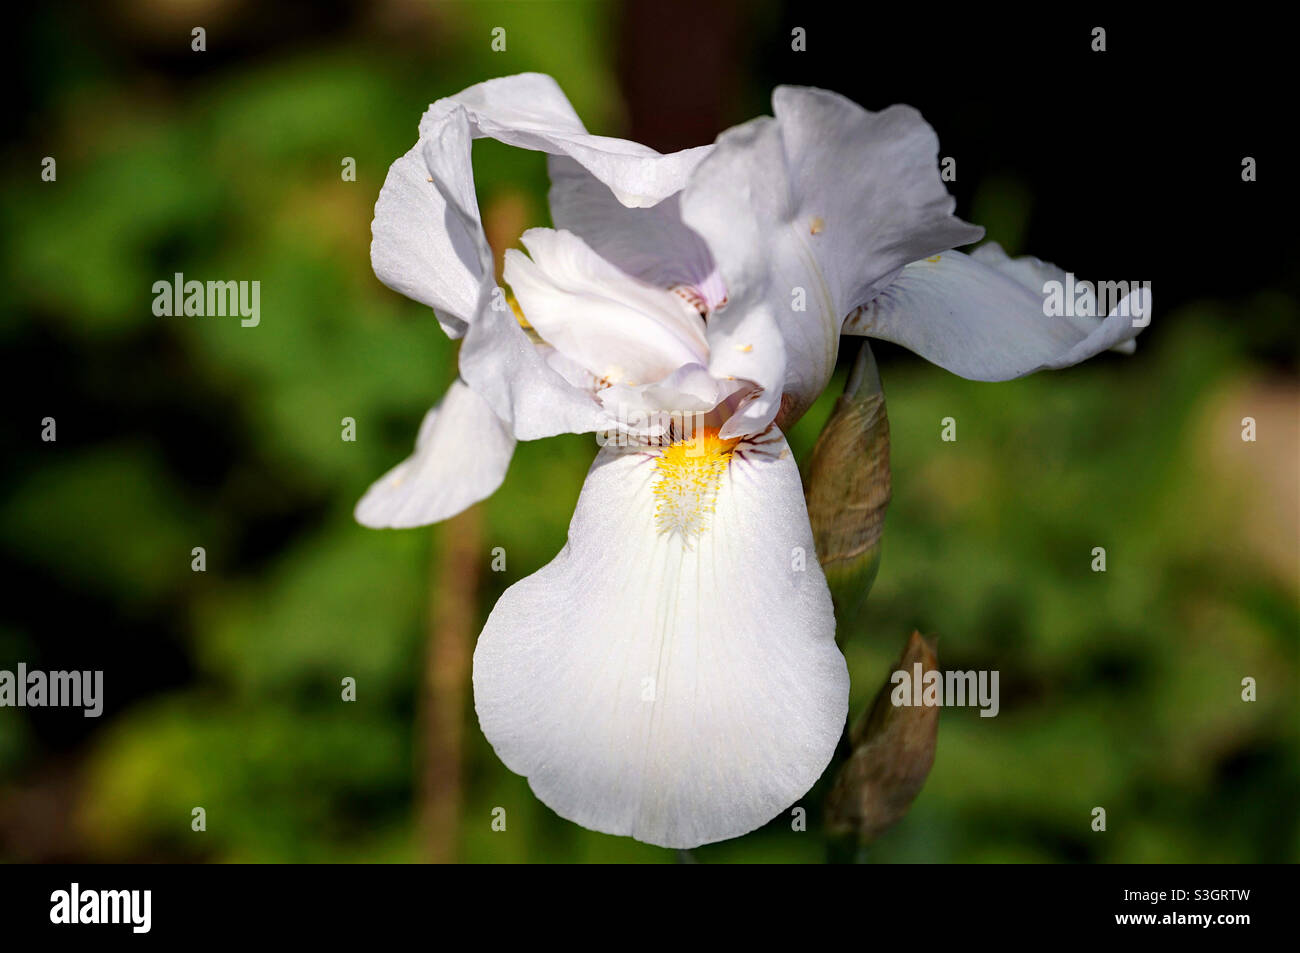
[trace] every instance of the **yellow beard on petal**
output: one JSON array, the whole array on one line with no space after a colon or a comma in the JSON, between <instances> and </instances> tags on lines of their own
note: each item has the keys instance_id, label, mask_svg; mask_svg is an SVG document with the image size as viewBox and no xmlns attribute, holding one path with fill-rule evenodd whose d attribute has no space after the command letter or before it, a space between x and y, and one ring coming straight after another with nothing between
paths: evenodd
<instances>
[{"instance_id":1,"label":"yellow beard on petal","mask_svg":"<svg viewBox=\"0 0 1300 953\"><path fill-rule=\"evenodd\" d=\"M655 518L659 533L679 533L685 542L701 535L708 525L709 515L714 512L718 490L739 439L722 439L715 428L703 428L691 437L676 441L664 449L656 462L657 478L653 491L656 499Z\"/></svg>"}]
</instances>

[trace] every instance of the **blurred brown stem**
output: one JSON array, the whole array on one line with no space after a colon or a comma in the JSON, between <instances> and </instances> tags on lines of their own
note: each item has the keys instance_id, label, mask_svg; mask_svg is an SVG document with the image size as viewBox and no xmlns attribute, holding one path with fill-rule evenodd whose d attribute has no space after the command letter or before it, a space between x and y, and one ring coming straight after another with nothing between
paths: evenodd
<instances>
[{"instance_id":1,"label":"blurred brown stem","mask_svg":"<svg viewBox=\"0 0 1300 953\"><path fill-rule=\"evenodd\" d=\"M483 520L481 506L475 506L442 524L435 537L435 554L432 561L431 600L427 629L428 639L423 690L420 697L422 738L420 793L420 822L425 858L434 864L456 861L462 804L464 719L467 691L471 681L472 649L477 633L478 616L477 595L483 561ZM527 195L516 189L504 189L484 205L483 218L485 231L493 252L500 282L505 249L517 240L529 221L530 207Z\"/></svg>"},{"instance_id":2,"label":"blurred brown stem","mask_svg":"<svg viewBox=\"0 0 1300 953\"><path fill-rule=\"evenodd\" d=\"M479 507L473 507L442 525L436 535L432 572L424 682L420 700L422 737L420 792L420 825L425 859L432 863L448 863L456 861L462 804L464 717L467 688L470 682L472 650L477 614L477 594L481 564L482 519Z\"/></svg>"}]
</instances>

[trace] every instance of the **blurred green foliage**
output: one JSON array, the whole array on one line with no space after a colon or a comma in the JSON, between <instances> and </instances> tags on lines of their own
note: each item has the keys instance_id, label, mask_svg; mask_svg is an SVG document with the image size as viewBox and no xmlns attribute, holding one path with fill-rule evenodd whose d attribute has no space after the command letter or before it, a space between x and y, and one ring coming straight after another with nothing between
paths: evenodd
<instances>
[{"instance_id":1,"label":"blurred green foliage","mask_svg":"<svg viewBox=\"0 0 1300 953\"><path fill-rule=\"evenodd\" d=\"M27 449L6 477L0 540L9 560L94 599L116 617L158 628L188 669L175 683L143 691L72 746L78 789L60 835L77 858L286 861L417 861L417 729L433 542L444 529L373 533L354 524L350 510L370 481L408 453L423 414L454 376L455 351L425 309L380 286L368 267L369 215L389 163L413 143L421 110L432 99L489 76L532 68L554 73L593 130L619 131L603 4L448 4L437 7L438 55L386 56L380 44L340 43L195 80L180 92L117 83L111 65L91 64L53 92L40 143L9 155L3 189L5 346L56 355L82 399L59 417L59 443L32 450L40 414L14 425ZM937 636L942 666L1001 671L1002 714L982 720L973 708L943 712L935 770L909 817L871 849L875 861L1244 861L1298 858L1296 528L1277 518L1268 482L1296 464L1237 436L1242 388L1269 385L1296 399L1295 379L1273 380L1234 340L1231 329L1260 307L1294 326L1294 306L1276 298L1157 315L1154 348L1008 384L972 384L896 353L881 362L893 436L894 489L881 570L862 627L847 639L855 713L872 697L912 627ZM554 816L492 755L466 703L467 766L459 854L468 861L672 861L673 853L585 831ZM508 573L486 573L476 609L482 619L505 586L544 565L559 548L593 448L588 437L521 445L502 490L482 506L484 543L509 552ZM253 330L232 319L153 317L151 284L174 273L262 281L262 322ZM805 834L780 819L754 835L694 852L701 861L821 861L816 815L826 780L805 801L813 820ZM545 219L545 172L537 156L487 147L475 153L480 200L522 188L539 223ZM47 746L13 710L0 711L0 799L41 774ZM1017 243L1028 201L1013 181L980 193L992 237ZM0 627L0 668L30 657L66 634L25 623ZM842 381L838 380L790 438L806 455ZM149 667L159 644L141 639L111 647L121 664ZM499 22L511 29L508 56L473 41ZM37 180L39 149L59 157L57 184ZM208 573L189 572L194 545L207 547ZM357 679L358 701L340 703L341 677ZM1259 701L1242 703L1240 680L1258 678ZM940 442L940 419L957 418L958 441ZM492 807L508 808L508 832L490 830ZM207 832L190 833L193 806L207 808ZM339 440L342 417L357 419L357 443ZM1107 572L1091 572L1092 547L1107 548ZM356 158L357 182L341 181L341 157ZM1106 834L1088 826L1096 805L1108 810ZM27 855L0 841L0 859Z\"/></svg>"}]
</instances>

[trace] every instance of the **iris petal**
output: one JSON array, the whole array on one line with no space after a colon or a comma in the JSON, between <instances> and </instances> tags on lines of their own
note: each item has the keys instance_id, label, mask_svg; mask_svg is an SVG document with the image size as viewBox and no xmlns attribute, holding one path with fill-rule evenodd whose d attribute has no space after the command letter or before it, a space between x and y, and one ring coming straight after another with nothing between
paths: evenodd
<instances>
[{"instance_id":1,"label":"iris petal","mask_svg":"<svg viewBox=\"0 0 1300 953\"><path fill-rule=\"evenodd\" d=\"M713 441L692 465L684 455L665 461L668 451L606 446L591 467L572 521L566 546L550 564L508 589L491 612L473 658L475 705L483 731L509 769L526 776L536 796L562 816L592 829L682 849L743 834L761 825L797 801L818 778L834 752L847 715L848 672L835 643L832 603L814 552L798 471L783 436L773 431L758 441Z\"/></svg>"}]
</instances>

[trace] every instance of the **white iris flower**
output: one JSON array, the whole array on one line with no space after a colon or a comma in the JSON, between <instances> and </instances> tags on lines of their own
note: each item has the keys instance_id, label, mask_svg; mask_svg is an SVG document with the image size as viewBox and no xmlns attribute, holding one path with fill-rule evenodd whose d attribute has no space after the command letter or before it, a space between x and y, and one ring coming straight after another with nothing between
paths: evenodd
<instances>
[{"instance_id":1,"label":"white iris flower","mask_svg":"<svg viewBox=\"0 0 1300 953\"><path fill-rule=\"evenodd\" d=\"M496 604L477 643L472 676L481 729L502 759L558 814L595 830L681 849L741 835L796 803L827 767L845 725L850 677L835 642L832 603L816 558L797 466L782 434L827 386L843 332L892 340L965 377L994 381L1070 364L1131 340L1137 330L1127 317L1047 318L1034 281L1053 267L991 251L971 257L950 250L982 238L982 229L960 221L937 172L937 136L914 109L898 105L875 114L822 89L782 87L773 96L774 113L724 132L714 144L663 156L637 143L589 134L552 78L527 73L485 82L432 105L421 120L418 144L392 165L376 205L371 260L383 283L433 308L445 332L460 339L459 378L422 423L414 455L376 482L357 506L357 520L372 527L411 527L442 520L493 493L504 477L515 442L567 432L613 432L588 472L563 550L542 570L514 584ZM531 229L506 257L505 274L522 316L503 306L475 195L470 143L480 136L549 154L553 229ZM673 415L673 428L657 439L644 421L659 412Z\"/></svg>"}]
</instances>

